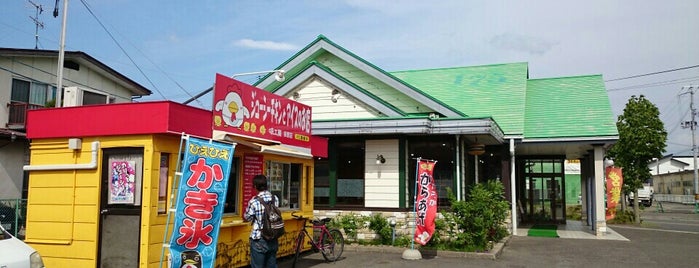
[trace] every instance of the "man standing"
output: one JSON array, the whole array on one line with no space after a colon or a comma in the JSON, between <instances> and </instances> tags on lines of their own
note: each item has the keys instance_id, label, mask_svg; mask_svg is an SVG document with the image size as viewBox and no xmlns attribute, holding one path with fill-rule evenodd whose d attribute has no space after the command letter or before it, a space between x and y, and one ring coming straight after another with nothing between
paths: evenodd
<instances>
[{"instance_id":1,"label":"man standing","mask_svg":"<svg viewBox=\"0 0 699 268\"><path fill-rule=\"evenodd\" d=\"M252 229L250 235L250 244L251 260L250 262L251 268L277 268L276 256L278 249L278 240L265 240L262 236L261 232L263 227L264 207L257 198L253 197L249 202L246 210L244 214L244 220L252 223ZM265 202L275 201L277 207L279 202L268 190L267 177L261 174L255 176L252 181L253 185L258 192L257 196L261 198Z\"/></svg>"}]
</instances>

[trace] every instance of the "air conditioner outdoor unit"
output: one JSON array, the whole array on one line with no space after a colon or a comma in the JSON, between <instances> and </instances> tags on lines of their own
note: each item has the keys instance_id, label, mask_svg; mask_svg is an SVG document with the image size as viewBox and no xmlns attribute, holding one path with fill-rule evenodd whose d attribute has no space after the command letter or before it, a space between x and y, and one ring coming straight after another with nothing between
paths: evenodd
<instances>
[{"instance_id":1,"label":"air conditioner outdoor unit","mask_svg":"<svg viewBox=\"0 0 699 268\"><path fill-rule=\"evenodd\" d=\"M65 87L63 97L63 107L79 106L93 104L105 104L110 103L110 99L109 95L93 90L86 89L78 87Z\"/></svg>"}]
</instances>

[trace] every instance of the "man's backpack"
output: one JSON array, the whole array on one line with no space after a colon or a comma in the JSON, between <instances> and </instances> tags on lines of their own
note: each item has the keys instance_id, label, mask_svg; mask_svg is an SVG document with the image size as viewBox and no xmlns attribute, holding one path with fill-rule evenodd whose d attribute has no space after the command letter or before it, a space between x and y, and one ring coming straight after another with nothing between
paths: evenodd
<instances>
[{"instance_id":1,"label":"man's backpack","mask_svg":"<svg viewBox=\"0 0 699 268\"><path fill-rule=\"evenodd\" d=\"M274 194L272 200L269 202L265 202L261 197L257 196L255 198L263 205L264 209L263 216L261 220L262 224L262 231L261 229L262 238L266 240L275 240L280 237L285 233L284 224L279 208L275 204L276 195L275 197Z\"/></svg>"}]
</instances>

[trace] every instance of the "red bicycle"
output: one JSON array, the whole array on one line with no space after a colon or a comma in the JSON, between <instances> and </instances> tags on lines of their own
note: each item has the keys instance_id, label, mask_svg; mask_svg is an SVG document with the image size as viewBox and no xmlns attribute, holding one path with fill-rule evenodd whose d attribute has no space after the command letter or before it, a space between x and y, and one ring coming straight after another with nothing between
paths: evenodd
<instances>
[{"instance_id":1,"label":"red bicycle","mask_svg":"<svg viewBox=\"0 0 699 268\"><path fill-rule=\"evenodd\" d=\"M332 262L339 259L344 249L344 238L341 232L337 229L330 229L325 225L332 220L330 218L326 218L318 220L316 219L310 220L313 225L308 225L309 218L293 214L292 215L295 219L303 221L303 227L299 233L295 242L295 254L293 260L292 267L295 267L303 248L305 238L308 237L311 247L315 252L320 251L326 261ZM308 227L312 227L314 232L318 232L314 238L307 230Z\"/></svg>"}]
</instances>

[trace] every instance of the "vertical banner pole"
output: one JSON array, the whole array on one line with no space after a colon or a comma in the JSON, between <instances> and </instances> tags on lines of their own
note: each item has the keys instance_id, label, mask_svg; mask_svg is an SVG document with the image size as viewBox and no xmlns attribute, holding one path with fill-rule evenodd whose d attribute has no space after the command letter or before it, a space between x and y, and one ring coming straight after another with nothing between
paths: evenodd
<instances>
[{"instance_id":1,"label":"vertical banner pole","mask_svg":"<svg viewBox=\"0 0 699 268\"><path fill-rule=\"evenodd\" d=\"M416 205L417 198L417 194L418 178L419 164L421 159L419 156L416 160L415 178L414 193L413 209L413 213L416 217L416 210L417 204ZM414 224L412 229L413 229L412 235L411 238L411 249L415 250L414 249L414 239L416 228L416 224Z\"/></svg>"}]
</instances>

